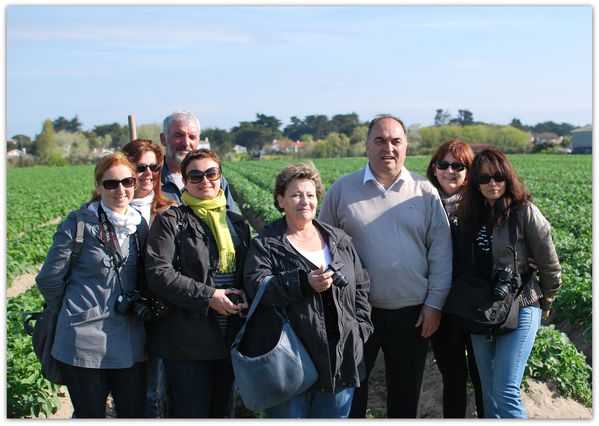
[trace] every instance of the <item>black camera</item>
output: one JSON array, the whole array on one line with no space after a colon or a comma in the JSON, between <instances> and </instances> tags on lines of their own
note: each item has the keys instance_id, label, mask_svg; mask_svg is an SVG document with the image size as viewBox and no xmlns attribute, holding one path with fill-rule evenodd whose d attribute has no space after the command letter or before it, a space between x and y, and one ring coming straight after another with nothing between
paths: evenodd
<instances>
[{"instance_id":1,"label":"black camera","mask_svg":"<svg viewBox=\"0 0 599 426\"><path fill-rule=\"evenodd\" d=\"M346 287L349 283L344 275L340 271L344 266L341 262L334 266L331 262L325 271L332 271L333 273L332 277L333 283L336 287L341 288L339 289Z\"/></svg>"},{"instance_id":2,"label":"black camera","mask_svg":"<svg viewBox=\"0 0 599 426\"><path fill-rule=\"evenodd\" d=\"M229 300L235 305L239 305L244 303L244 299L243 298L240 294L236 293L227 293L226 295ZM247 314L247 309L242 309L244 310L240 310L238 314L242 317L245 317Z\"/></svg>"},{"instance_id":3,"label":"black camera","mask_svg":"<svg viewBox=\"0 0 599 426\"><path fill-rule=\"evenodd\" d=\"M171 303L167 302L154 294L151 294L149 298L149 302L151 309L153 318L158 320L163 319L169 316L173 311L174 307Z\"/></svg>"},{"instance_id":4,"label":"black camera","mask_svg":"<svg viewBox=\"0 0 599 426\"><path fill-rule=\"evenodd\" d=\"M512 289L517 290L520 286L520 275L516 273L508 266L500 266L495 269L495 283L492 289L492 296L493 300L503 300Z\"/></svg>"},{"instance_id":5,"label":"black camera","mask_svg":"<svg viewBox=\"0 0 599 426\"><path fill-rule=\"evenodd\" d=\"M135 290L130 292L120 294L117 299L115 305L115 310L121 314L132 314L142 321L147 322L153 318L152 310L149 303L148 299L144 298L139 291Z\"/></svg>"}]
</instances>

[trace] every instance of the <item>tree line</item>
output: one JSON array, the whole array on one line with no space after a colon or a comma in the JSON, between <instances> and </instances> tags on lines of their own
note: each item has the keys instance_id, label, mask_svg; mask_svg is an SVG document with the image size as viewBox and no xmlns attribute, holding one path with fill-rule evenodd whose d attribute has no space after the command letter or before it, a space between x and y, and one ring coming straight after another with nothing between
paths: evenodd
<instances>
[{"instance_id":1,"label":"tree line","mask_svg":"<svg viewBox=\"0 0 599 426\"><path fill-rule=\"evenodd\" d=\"M329 117L321 114L308 115L303 118L293 116L284 128L278 117L257 113L254 121L243 121L229 130L213 127L202 129L201 138L209 140L212 148L225 158L233 157L235 144L244 147L250 152L266 152L274 140L303 141L303 149L299 155L314 157L338 157L363 155L368 123L360 120L358 114L352 112ZM437 109L434 118L434 125L423 127L411 125L408 136L410 154L430 154L444 140L458 138L472 144L493 144L508 153L539 151L531 142L538 135L550 134L562 138L562 146L568 146L570 133L576 126L567 123L544 122L526 126L517 118L513 118L509 125L490 124L474 120L473 113L467 109L460 109L454 118L447 109ZM7 150L18 148L27 152L27 158L18 160L21 165L44 164L55 165L93 162L101 149L119 149L129 141L129 130L127 125L116 123L97 125L85 131L77 115L69 119L61 116L53 120L45 119L41 132L33 138L23 134L15 135L7 142ZM143 124L136 127L137 137L159 142L159 135L162 129L160 124ZM549 148L542 144L541 149Z\"/></svg>"}]
</instances>

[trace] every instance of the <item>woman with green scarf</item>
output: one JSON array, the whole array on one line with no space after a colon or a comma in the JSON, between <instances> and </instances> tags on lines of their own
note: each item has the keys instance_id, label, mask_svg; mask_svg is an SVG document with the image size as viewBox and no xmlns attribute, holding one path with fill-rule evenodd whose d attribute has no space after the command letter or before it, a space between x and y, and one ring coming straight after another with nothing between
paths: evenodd
<instances>
[{"instance_id":1,"label":"woman with green scarf","mask_svg":"<svg viewBox=\"0 0 599 426\"><path fill-rule=\"evenodd\" d=\"M242 268L250 238L249 227L242 216L227 210L225 196L220 186L221 176L221 161L212 150L200 149L188 153L180 166L186 191L182 195L183 205L169 209L157 216L152 225L148 241L146 257L147 280L150 290L174 305L176 309L166 318L154 322L147 337L149 354L163 359L168 382L171 384L175 418L222 418L226 415L234 378L229 355L229 348L242 322L241 316L248 305L243 287Z\"/></svg>"}]
</instances>

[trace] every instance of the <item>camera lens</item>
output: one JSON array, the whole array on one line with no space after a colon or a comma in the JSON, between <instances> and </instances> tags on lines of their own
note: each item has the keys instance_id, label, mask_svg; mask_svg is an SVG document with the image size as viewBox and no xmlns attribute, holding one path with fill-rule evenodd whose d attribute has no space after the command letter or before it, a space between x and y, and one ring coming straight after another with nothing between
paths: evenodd
<instances>
[{"instance_id":1,"label":"camera lens","mask_svg":"<svg viewBox=\"0 0 599 426\"><path fill-rule=\"evenodd\" d=\"M493 299L496 300L503 300L507 295L509 291L509 286L506 284L498 284L497 286L493 288Z\"/></svg>"},{"instance_id":2,"label":"camera lens","mask_svg":"<svg viewBox=\"0 0 599 426\"><path fill-rule=\"evenodd\" d=\"M145 322L151 321L152 317L152 311L150 307L144 303L140 302L135 302L137 303L134 303L132 312L136 317Z\"/></svg>"},{"instance_id":3,"label":"camera lens","mask_svg":"<svg viewBox=\"0 0 599 426\"><path fill-rule=\"evenodd\" d=\"M122 314L126 314L127 313L129 309L130 301L131 301L127 294L120 294L117 299L115 305L115 309L118 313Z\"/></svg>"}]
</instances>

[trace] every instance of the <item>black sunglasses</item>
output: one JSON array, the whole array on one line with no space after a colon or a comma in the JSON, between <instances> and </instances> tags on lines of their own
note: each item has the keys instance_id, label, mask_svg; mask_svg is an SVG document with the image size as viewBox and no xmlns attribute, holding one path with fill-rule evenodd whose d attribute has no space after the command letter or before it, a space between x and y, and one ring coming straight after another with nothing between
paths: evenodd
<instances>
[{"instance_id":1,"label":"black sunglasses","mask_svg":"<svg viewBox=\"0 0 599 426\"><path fill-rule=\"evenodd\" d=\"M133 187L136 183L136 178L134 177L129 177L121 180L109 179L102 181L102 185L104 189L109 190L116 190L121 183L124 188L129 188Z\"/></svg>"},{"instance_id":2,"label":"black sunglasses","mask_svg":"<svg viewBox=\"0 0 599 426\"><path fill-rule=\"evenodd\" d=\"M456 162L450 163L446 161L442 160L438 160L435 164L438 169L443 170L447 170L450 166L454 171L459 172L463 171L464 169L469 167L465 164L460 162Z\"/></svg>"},{"instance_id":3,"label":"black sunglasses","mask_svg":"<svg viewBox=\"0 0 599 426\"><path fill-rule=\"evenodd\" d=\"M159 171L161 166L159 164L153 163L148 165L143 163L138 163L136 166L136 172L139 173L144 173L148 168L154 173Z\"/></svg>"},{"instance_id":4,"label":"black sunglasses","mask_svg":"<svg viewBox=\"0 0 599 426\"><path fill-rule=\"evenodd\" d=\"M190 171L187 175L187 179L190 183L195 184L200 183L205 176L209 181L214 181L218 180L221 176L221 171L217 167L213 167L204 171L198 170L194 170Z\"/></svg>"},{"instance_id":5,"label":"black sunglasses","mask_svg":"<svg viewBox=\"0 0 599 426\"><path fill-rule=\"evenodd\" d=\"M506 176L503 175L499 173L496 173L493 175L482 174L478 176L478 180L480 184L488 184L492 178L496 183L503 182L506 180Z\"/></svg>"}]
</instances>

